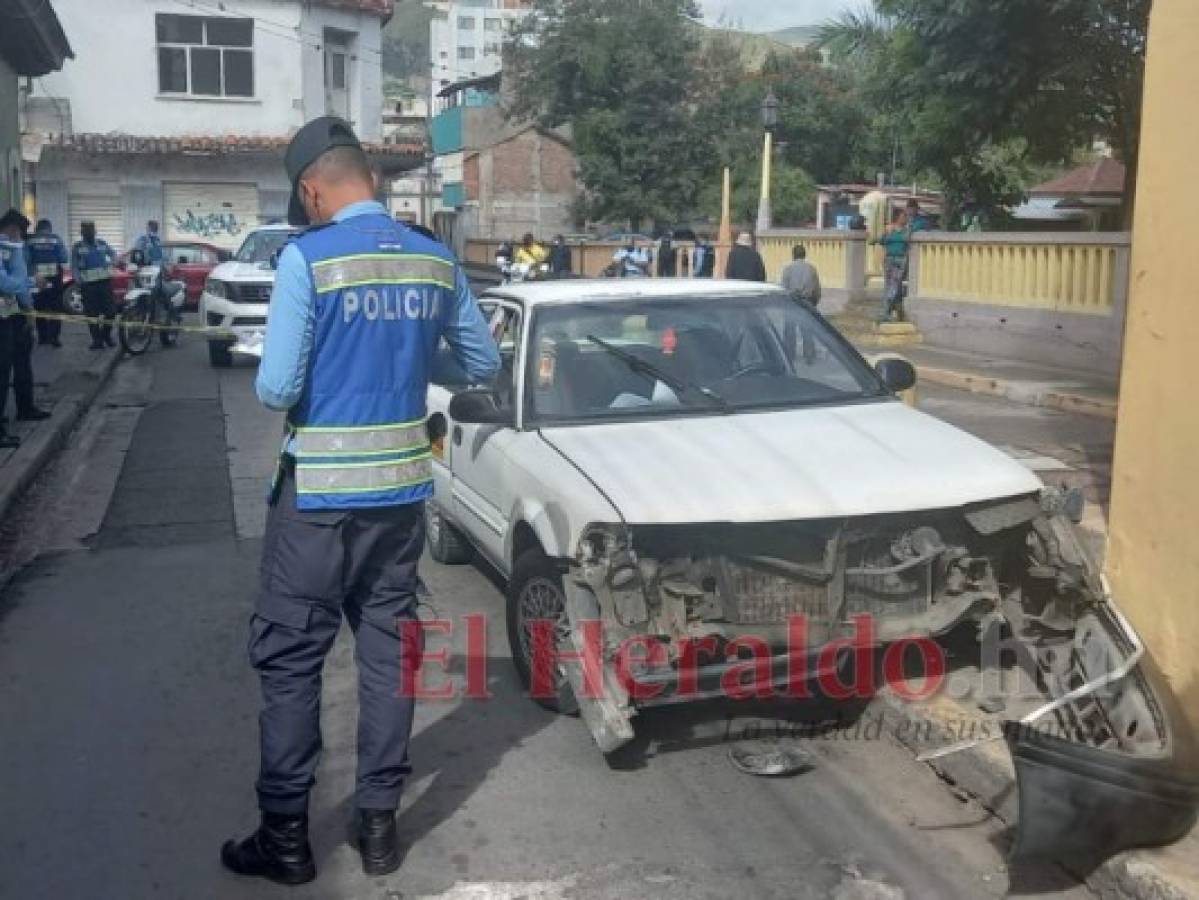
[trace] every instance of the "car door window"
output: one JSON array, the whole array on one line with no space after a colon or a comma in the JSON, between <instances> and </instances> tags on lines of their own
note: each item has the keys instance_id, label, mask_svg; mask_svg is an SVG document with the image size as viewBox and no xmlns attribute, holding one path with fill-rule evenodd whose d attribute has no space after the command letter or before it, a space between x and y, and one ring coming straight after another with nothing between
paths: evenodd
<instances>
[{"instance_id":1,"label":"car door window","mask_svg":"<svg viewBox=\"0 0 1199 900\"><path fill-rule=\"evenodd\" d=\"M520 335L522 318L519 308L509 304L491 303L483 302L480 307L488 324L489 330L499 349L501 358L501 369L495 386L501 402L504 406L512 406L515 402L515 363Z\"/></svg>"},{"instance_id":2,"label":"car door window","mask_svg":"<svg viewBox=\"0 0 1199 900\"><path fill-rule=\"evenodd\" d=\"M490 333L497 344L501 357L501 371L495 386L503 403L508 404L514 403L515 378L514 373L522 319L519 308L493 301L482 301L479 306ZM471 385L471 379L458 363L452 350L443 338L438 349L431 378L431 383L452 391L462 390Z\"/></svg>"}]
</instances>

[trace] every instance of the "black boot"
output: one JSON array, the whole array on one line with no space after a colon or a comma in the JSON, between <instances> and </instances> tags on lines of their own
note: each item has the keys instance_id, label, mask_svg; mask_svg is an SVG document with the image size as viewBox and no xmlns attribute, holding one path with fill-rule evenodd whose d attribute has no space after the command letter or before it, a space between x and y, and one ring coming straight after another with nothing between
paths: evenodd
<instances>
[{"instance_id":1,"label":"black boot","mask_svg":"<svg viewBox=\"0 0 1199 900\"><path fill-rule=\"evenodd\" d=\"M400 857L397 842L397 832L394 812L390 810L370 810L364 809L358 811L355 825L354 844L361 854L364 872L370 876L382 876L396 871L400 865Z\"/></svg>"},{"instance_id":2,"label":"black boot","mask_svg":"<svg viewBox=\"0 0 1199 900\"><path fill-rule=\"evenodd\" d=\"M279 815L263 812L261 825L255 833L241 842L227 841L221 851L221 859L226 868L240 875L263 878L286 885L297 885L312 881L317 875L307 835L307 817Z\"/></svg>"}]
</instances>

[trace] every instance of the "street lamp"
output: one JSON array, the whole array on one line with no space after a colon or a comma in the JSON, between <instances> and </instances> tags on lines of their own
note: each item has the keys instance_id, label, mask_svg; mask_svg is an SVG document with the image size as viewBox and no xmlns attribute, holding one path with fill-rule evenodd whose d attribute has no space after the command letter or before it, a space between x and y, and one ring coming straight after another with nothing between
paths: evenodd
<instances>
[{"instance_id":1,"label":"street lamp","mask_svg":"<svg viewBox=\"0 0 1199 900\"><path fill-rule=\"evenodd\" d=\"M770 194L771 182L771 170L773 146L773 134L778 125L780 102L774 93L770 88L761 105L761 117L765 135L763 157L761 190L757 221L757 230L759 234L771 228L772 222Z\"/></svg>"}]
</instances>

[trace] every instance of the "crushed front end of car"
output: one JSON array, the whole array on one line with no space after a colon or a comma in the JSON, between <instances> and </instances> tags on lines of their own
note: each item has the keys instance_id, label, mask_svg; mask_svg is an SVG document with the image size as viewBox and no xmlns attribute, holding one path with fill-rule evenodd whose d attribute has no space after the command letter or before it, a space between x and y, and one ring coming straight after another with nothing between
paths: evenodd
<instances>
[{"instance_id":1,"label":"crushed front end of car","mask_svg":"<svg viewBox=\"0 0 1199 900\"><path fill-rule=\"evenodd\" d=\"M633 739L633 720L640 709L719 696L744 698L807 697L813 681L854 691L855 651L935 638L967 622L1006 629L1020 663L1045 699L1035 714L1005 727L1018 775L1022 811L1016 855L1061 858L1173 841L1194 823L1199 805L1199 756L1193 736L1132 630L1111 602L1096 568L1075 534L1076 496L1049 489L1043 493L941 510L818 521L668 525L596 525L586 530L564 576L566 612L556 656L570 693L601 750L611 752Z\"/></svg>"}]
</instances>

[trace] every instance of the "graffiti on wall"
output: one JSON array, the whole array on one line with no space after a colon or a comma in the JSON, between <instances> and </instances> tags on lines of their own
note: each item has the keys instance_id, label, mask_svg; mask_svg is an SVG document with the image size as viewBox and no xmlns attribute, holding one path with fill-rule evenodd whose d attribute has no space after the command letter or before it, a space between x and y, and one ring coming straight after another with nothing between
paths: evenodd
<instances>
[{"instance_id":1,"label":"graffiti on wall","mask_svg":"<svg viewBox=\"0 0 1199 900\"><path fill-rule=\"evenodd\" d=\"M233 212L213 212L197 214L190 208L181 213L174 213L173 218L174 231L187 235L211 240L223 237L235 237L241 234L246 227Z\"/></svg>"}]
</instances>

